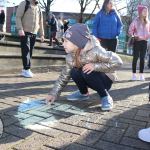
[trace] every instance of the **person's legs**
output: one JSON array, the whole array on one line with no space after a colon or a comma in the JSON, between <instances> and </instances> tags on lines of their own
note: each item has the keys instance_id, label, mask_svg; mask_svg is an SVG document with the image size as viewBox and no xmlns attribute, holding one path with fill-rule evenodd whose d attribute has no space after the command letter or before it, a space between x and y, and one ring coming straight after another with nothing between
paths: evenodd
<instances>
[{"instance_id":1,"label":"person's legs","mask_svg":"<svg viewBox=\"0 0 150 150\"><path fill-rule=\"evenodd\" d=\"M81 69L73 68L71 71L71 76L74 81L76 84L79 90L72 93L71 95L67 96L67 100L75 101L78 100L85 100L89 99L88 89L87 84L84 79L82 75L82 71Z\"/></svg>"},{"instance_id":2,"label":"person's legs","mask_svg":"<svg viewBox=\"0 0 150 150\"><path fill-rule=\"evenodd\" d=\"M49 45L52 46L53 42L52 44L53 40L53 33L54 32L50 31L50 40Z\"/></svg>"},{"instance_id":3,"label":"person's legs","mask_svg":"<svg viewBox=\"0 0 150 150\"><path fill-rule=\"evenodd\" d=\"M32 35L30 39L30 58L32 58L32 55L35 43L36 39L36 35Z\"/></svg>"},{"instance_id":4,"label":"person's legs","mask_svg":"<svg viewBox=\"0 0 150 150\"><path fill-rule=\"evenodd\" d=\"M111 78L110 80L109 78L105 73L97 72L93 72L89 74L84 73L82 72L83 75L86 82L89 87L96 91L97 91L101 98L106 97L104 96L109 96L108 92L107 91L111 88L112 84Z\"/></svg>"},{"instance_id":5,"label":"person's legs","mask_svg":"<svg viewBox=\"0 0 150 150\"><path fill-rule=\"evenodd\" d=\"M145 78L143 74L144 70L145 61L145 57L147 48L147 41L141 41L140 48L140 72L139 70L140 75L139 80L141 81L145 81Z\"/></svg>"},{"instance_id":6,"label":"person's legs","mask_svg":"<svg viewBox=\"0 0 150 150\"><path fill-rule=\"evenodd\" d=\"M56 37L56 32L53 32L53 39L56 43L59 47L59 42Z\"/></svg>"},{"instance_id":7,"label":"person's legs","mask_svg":"<svg viewBox=\"0 0 150 150\"><path fill-rule=\"evenodd\" d=\"M108 50L114 52L116 52L117 43L117 39L110 39L108 43Z\"/></svg>"},{"instance_id":8,"label":"person's legs","mask_svg":"<svg viewBox=\"0 0 150 150\"><path fill-rule=\"evenodd\" d=\"M109 94L108 91L111 87L112 85L112 81L105 73L97 72L93 72L89 74L87 74L83 73L84 78L88 86L94 90L97 91L100 96L102 104L102 105L101 109L105 111L107 110L111 110L113 107L113 100Z\"/></svg>"},{"instance_id":9,"label":"person's legs","mask_svg":"<svg viewBox=\"0 0 150 150\"><path fill-rule=\"evenodd\" d=\"M137 62L139 57L140 45L139 41L135 41L133 47L133 55L132 68L132 74L133 72L132 80L137 80L136 74L136 70Z\"/></svg>"},{"instance_id":10,"label":"person's legs","mask_svg":"<svg viewBox=\"0 0 150 150\"><path fill-rule=\"evenodd\" d=\"M29 33L25 33L25 36L22 36L21 39L21 49L22 55L23 69L21 74L23 75L21 76L28 77L33 77L33 73L30 71L31 63L32 51L35 43L35 39L36 37Z\"/></svg>"},{"instance_id":11,"label":"person's legs","mask_svg":"<svg viewBox=\"0 0 150 150\"><path fill-rule=\"evenodd\" d=\"M144 70L145 58L147 47L147 41L141 41L140 50L140 73L143 73Z\"/></svg>"},{"instance_id":12,"label":"person's legs","mask_svg":"<svg viewBox=\"0 0 150 150\"><path fill-rule=\"evenodd\" d=\"M148 54L148 67L150 70L150 54Z\"/></svg>"},{"instance_id":13,"label":"person's legs","mask_svg":"<svg viewBox=\"0 0 150 150\"><path fill-rule=\"evenodd\" d=\"M30 39L29 35L25 34L27 35L23 36L20 37L21 41L21 49L22 55L23 69L26 70L30 69Z\"/></svg>"},{"instance_id":14,"label":"person's legs","mask_svg":"<svg viewBox=\"0 0 150 150\"><path fill-rule=\"evenodd\" d=\"M87 94L88 92L88 90L87 83L86 83L82 74L82 70L81 69L73 68L71 71L71 77L76 84L79 89L79 90L81 94Z\"/></svg>"},{"instance_id":15,"label":"person's legs","mask_svg":"<svg viewBox=\"0 0 150 150\"><path fill-rule=\"evenodd\" d=\"M100 43L102 47L106 49L107 51L109 46L108 45L108 40L106 39L101 39Z\"/></svg>"}]
</instances>

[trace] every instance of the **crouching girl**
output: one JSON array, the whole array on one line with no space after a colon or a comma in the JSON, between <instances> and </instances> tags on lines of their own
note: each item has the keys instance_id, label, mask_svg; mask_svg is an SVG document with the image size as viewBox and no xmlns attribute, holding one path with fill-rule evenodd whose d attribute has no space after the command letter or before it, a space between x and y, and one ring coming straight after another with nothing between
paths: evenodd
<instances>
[{"instance_id":1,"label":"crouching girl","mask_svg":"<svg viewBox=\"0 0 150 150\"><path fill-rule=\"evenodd\" d=\"M116 54L110 51L106 51L105 49L100 46L99 42L94 36L90 35L89 31L86 25L82 24L78 24L74 25L65 32L64 37L64 41L63 45L65 50L67 54L66 59L66 65L62 71L60 76L59 78L54 85L54 86L50 92L46 99L49 102L53 102L57 99L65 85L67 84L71 77L73 79L77 86L79 90L74 92L66 98L69 100L73 101L80 100L85 100L89 99L89 95L88 88L90 88L94 90L99 94L101 101L102 105L101 109L105 111L106 110L111 110L113 107L113 100L111 96L110 96L108 92L110 89L114 80L115 80L115 70L119 68L122 64L122 61L120 57Z\"/></svg>"}]
</instances>

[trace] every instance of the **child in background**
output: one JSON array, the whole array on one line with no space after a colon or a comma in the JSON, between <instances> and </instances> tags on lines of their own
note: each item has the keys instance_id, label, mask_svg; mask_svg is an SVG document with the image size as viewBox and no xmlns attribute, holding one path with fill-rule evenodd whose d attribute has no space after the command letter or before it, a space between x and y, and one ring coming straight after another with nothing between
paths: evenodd
<instances>
[{"instance_id":1,"label":"child in background","mask_svg":"<svg viewBox=\"0 0 150 150\"><path fill-rule=\"evenodd\" d=\"M138 16L131 24L129 28L129 35L133 37L134 37L135 41L134 39L133 51L133 55L132 70L133 73L132 78L133 81L137 80L136 71L137 62L139 57L140 57L140 69L139 74L140 72L139 80L141 81L145 81L145 78L143 73L144 71L145 58L147 47L147 41L150 37L150 22L148 18L148 8L146 6L140 5L138 7Z\"/></svg>"},{"instance_id":2,"label":"child in background","mask_svg":"<svg viewBox=\"0 0 150 150\"><path fill-rule=\"evenodd\" d=\"M98 40L94 36L90 35L89 31L86 25L82 24L75 24L65 32L64 37L64 41L63 45L65 50L67 54L66 59L66 65L61 74L59 78L50 92L46 99L48 103L49 102L54 102L60 94L63 88L68 82L70 78L72 78L76 84L79 89L79 90L74 92L66 98L71 101L84 100L89 99L89 95L88 88L90 88L96 91L99 95L102 102L102 106L101 109L105 111L106 110L111 110L113 107L113 100L111 96L109 95L108 91L111 87L113 82L115 79L114 71L119 68L122 64L122 61L120 57L116 54L110 51L106 51L105 49L101 47Z\"/></svg>"}]
</instances>

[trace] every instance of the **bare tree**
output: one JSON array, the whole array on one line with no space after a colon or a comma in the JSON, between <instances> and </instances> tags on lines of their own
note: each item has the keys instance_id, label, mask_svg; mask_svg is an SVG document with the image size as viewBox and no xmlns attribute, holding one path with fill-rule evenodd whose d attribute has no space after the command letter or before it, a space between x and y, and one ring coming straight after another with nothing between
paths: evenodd
<instances>
[{"instance_id":1,"label":"bare tree","mask_svg":"<svg viewBox=\"0 0 150 150\"><path fill-rule=\"evenodd\" d=\"M46 17L47 19L50 11L50 8L53 4L55 0L39 0L40 5L43 10L44 10L46 14Z\"/></svg>"},{"instance_id":2,"label":"bare tree","mask_svg":"<svg viewBox=\"0 0 150 150\"><path fill-rule=\"evenodd\" d=\"M101 0L95 0L95 5L92 11L88 17L87 20L91 19L97 7L100 9L99 1Z\"/></svg>"},{"instance_id":3,"label":"bare tree","mask_svg":"<svg viewBox=\"0 0 150 150\"><path fill-rule=\"evenodd\" d=\"M83 15L88 6L93 2L95 2L95 7L93 9L92 13L90 15L91 17L94 12L96 8L97 7L100 0L78 0L80 6L80 10L79 21L81 24L83 21Z\"/></svg>"}]
</instances>

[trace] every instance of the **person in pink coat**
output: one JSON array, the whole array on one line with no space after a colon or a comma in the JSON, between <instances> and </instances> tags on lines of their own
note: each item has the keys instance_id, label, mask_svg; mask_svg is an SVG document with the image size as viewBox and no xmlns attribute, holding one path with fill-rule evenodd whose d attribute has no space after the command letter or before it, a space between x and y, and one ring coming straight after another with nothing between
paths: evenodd
<instances>
[{"instance_id":1,"label":"person in pink coat","mask_svg":"<svg viewBox=\"0 0 150 150\"><path fill-rule=\"evenodd\" d=\"M132 70L133 74L132 76L132 80L137 80L136 69L138 58L140 58L139 73L140 73L139 80L144 81L145 81L144 74L143 75L144 70L145 58L147 47L147 41L150 37L150 22L148 18L148 9L147 7L143 5L139 5L138 8L138 17L134 19L129 28L129 35L133 37L134 37L133 54Z\"/></svg>"}]
</instances>

